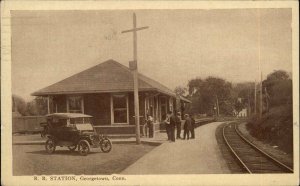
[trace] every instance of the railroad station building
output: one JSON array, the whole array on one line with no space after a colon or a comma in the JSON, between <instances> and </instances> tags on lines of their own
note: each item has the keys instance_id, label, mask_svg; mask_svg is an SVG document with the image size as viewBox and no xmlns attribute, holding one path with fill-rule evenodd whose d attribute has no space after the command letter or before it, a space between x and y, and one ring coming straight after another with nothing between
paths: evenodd
<instances>
[{"instance_id":1,"label":"railroad station building","mask_svg":"<svg viewBox=\"0 0 300 186\"><path fill-rule=\"evenodd\" d=\"M104 62L42 89L31 94L34 96L42 96L48 98L48 113L66 112L75 113L83 113L93 116L93 124L99 133L131 135L135 133L133 81L132 71L127 67L113 60L108 60ZM168 111L183 111L184 107L177 108L176 103L176 99L180 100L181 105L185 105L191 102L183 97L178 98L173 91L160 83L141 74L138 74L140 120L141 128L144 123L146 115L149 114L154 117L154 131L157 132L164 129L162 122L166 116Z\"/></svg>"}]
</instances>

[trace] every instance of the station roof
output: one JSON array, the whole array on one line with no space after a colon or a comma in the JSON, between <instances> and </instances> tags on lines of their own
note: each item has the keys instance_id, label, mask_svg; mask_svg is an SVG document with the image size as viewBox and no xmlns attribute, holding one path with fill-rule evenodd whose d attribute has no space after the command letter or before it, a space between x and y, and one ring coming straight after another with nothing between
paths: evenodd
<instances>
[{"instance_id":1,"label":"station roof","mask_svg":"<svg viewBox=\"0 0 300 186\"><path fill-rule=\"evenodd\" d=\"M40 96L68 94L98 93L111 92L126 92L133 91L133 84L132 71L127 67L111 59L106 61L88 69L71 76L63 80L44 88L33 93L30 95L36 96ZM171 96L175 97L175 93L171 90L165 86L158 82L139 73L138 75L139 91L155 91Z\"/></svg>"},{"instance_id":2,"label":"station roof","mask_svg":"<svg viewBox=\"0 0 300 186\"><path fill-rule=\"evenodd\" d=\"M192 103L190 100L182 96L179 96L180 100L181 100L188 103Z\"/></svg>"}]
</instances>

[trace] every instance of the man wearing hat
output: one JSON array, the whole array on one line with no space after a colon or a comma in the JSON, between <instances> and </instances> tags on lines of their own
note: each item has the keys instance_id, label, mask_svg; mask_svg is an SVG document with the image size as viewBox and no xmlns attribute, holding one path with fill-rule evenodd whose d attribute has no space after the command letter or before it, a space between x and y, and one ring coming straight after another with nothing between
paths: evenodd
<instances>
[{"instance_id":1,"label":"man wearing hat","mask_svg":"<svg viewBox=\"0 0 300 186\"><path fill-rule=\"evenodd\" d=\"M176 119L176 128L177 132L176 139L181 139L181 123L180 114L181 116L180 112L177 112Z\"/></svg>"},{"instance_id":2,"label":"man wearing hat","mask_svg":"<svg viewBox=\"0 0 300 186\"><path fill-rule=\"evenodd\" d=\"M191 130L191 119L188 114L185 114L185 118L184 131L184 138L185 140L187 136L187 140L189 140L189 134Z\"/></svg>"},{"instance_id":3,"label":"man wearing hat","mask_svg":"<svg viewBox=\"0 0 300 186\"><path fill-rule=\"evenodd\" d=\"M176 119L176 115L172 114L172 111L169 111L170 119L170 123L169 128L170 126L169 130L170 136L170 140L173 142L175 142L175 131L176 121L177 123Z\"/></svg>"}]
</instances>

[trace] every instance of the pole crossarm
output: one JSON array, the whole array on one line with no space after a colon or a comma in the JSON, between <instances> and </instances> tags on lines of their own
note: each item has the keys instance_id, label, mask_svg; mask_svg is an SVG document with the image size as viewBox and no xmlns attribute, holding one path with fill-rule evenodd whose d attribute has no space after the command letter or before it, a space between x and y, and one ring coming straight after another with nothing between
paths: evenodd
<instances>
[{"instance_id":1,"label":"pole crossarm","mask_svg":"<svg viewBox=\"0 0 300 186\"><path fill-rule=\"evenodd\" d=\"M125 30L120 33L123 33L133 32L137 31L147 29L150 27L146 26L144 27L136 28L128 30Z\"/></svg>"}]
</instances>

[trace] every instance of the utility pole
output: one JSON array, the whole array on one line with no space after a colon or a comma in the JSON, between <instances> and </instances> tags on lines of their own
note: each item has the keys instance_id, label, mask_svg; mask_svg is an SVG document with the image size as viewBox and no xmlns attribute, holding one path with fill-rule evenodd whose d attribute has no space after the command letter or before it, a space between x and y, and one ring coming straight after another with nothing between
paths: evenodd
<instances>
[{"instance_id":1,"label":"utility pole","mask_svg":"<svg viewBox=\"0 0 300 186\"><path fill-rule=\"evenodd\" d=\"M249 88L248 95L248 115L249 113L248 117L250 117L252 113L251 112L250 96L250 92L249 94L250 89Z\"/></svg>"},{"instance_id":2,"label":"utility pole","mask_svg":"<svg viewBox=\"0 0 300 186\"><path fill-rule=\"evenodd\" d=\"M133 34L133 61L129 62L130 69L133 71L134 89L134 97L135 115L136 133L136 143L139 144L141 143L140 138L140 125L139 108L138 81L138 74L137 55L137 31L149 28L150 27L143 27L137 28L136 25L136 15L137 14L133 13L133 29L123 31L120 33L125 33L132 32Z\"/></svg>"},{"instance_id":3,"label":"utility pole","mask_svg":"<svg viewBox=\"0 0 300 186\"><path fill-rule=\"evenodd\" d=\"M256 91L257 93L256 86L256 81L255 79L254 88L254 113L256 116L257 112L257 94Z\"/></svg>"},{"instance_id":4,"label":"utility pole","mask_svg":"<svg viewBox=\"0 0 300 186\"><path fill-rule=\"evenodd\" d=\"M216 96L217 111L217 115L219 118L219 104L217 95Z\"/></svg>"},{"instance_id":5,"label":"utility pole","mask_svg":"<svg viewBox=\"0 0 300 186\"><path fill-rule=\"evenodd\" d=\"M264 88L265 94L266 107L266 111L269 112L269 96L267 91L267 87Z\"/></svg>"},{"instance_id":6,"label":"utility pole","mask_svg":"<svg viewBox=\"0 0 300 186\"><path fill-rule=\"evenodd\" d=\"M260 118L262 118L263 106L263 92L262 94L263 89L262 86L263 88L262 81L262 73L261 71L261 76L260 91Z\"/></svg>"},{"instance_id":7,"label":"utility pole","mask_svg":"<svg viewBox=\"0 0 300 186\"><path fill-rule=\"evenodd\" d=\"M260 102L259 117L261 120L262 116L262 77L261 60L261 26L260 13L260 9L257 9L258 17L258 60L259 66L260 82Z\"/></svg>"}]
</instances>

